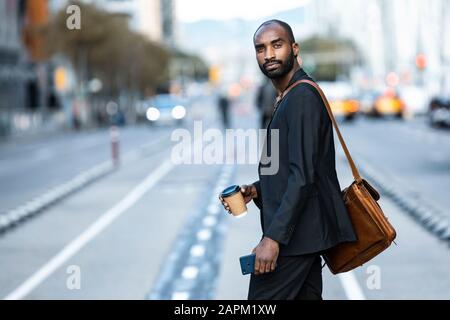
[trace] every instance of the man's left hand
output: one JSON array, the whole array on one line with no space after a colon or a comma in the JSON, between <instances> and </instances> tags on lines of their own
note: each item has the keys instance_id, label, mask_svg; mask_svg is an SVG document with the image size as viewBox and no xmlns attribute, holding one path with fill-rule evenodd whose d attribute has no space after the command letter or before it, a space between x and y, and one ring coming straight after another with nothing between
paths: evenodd
<instances>
[{"instance_id":1,"label":"man's left hand","mask_svg":"<svg viewBox=\"0 0 450 320\"><path fill-rule=\"evenodd\" d=\"M255 275L257 275L272 272L275 270L277 260L279 252L279 246L278 242L266 237L264 237L260 242L257 247L254 248L252 252L256 254L255 261Z\"/></svg>"}]
</instances>

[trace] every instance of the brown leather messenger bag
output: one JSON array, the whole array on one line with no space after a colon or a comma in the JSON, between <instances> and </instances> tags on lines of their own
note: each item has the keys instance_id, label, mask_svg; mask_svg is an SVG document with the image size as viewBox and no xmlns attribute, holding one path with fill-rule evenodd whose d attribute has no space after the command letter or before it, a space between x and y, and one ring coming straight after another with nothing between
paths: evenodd
<instances>
[{"instance_id":1,"label":"brown leather messenger bag","mask_svg":"<svg viewBox=\"0 0 450 320\"><path fill-rule=\"evenodd\" d=\"M308 80L299 80L289 86L277 100L281 100L292 88L301 83L306 83L314 87L320 95L323 101L345 154L352 172L354 180L349 186L342 191L342 196L355 232L357 237L357 241L342 243L328 250L322 255L331 272L335 274L349 271L364 264L389 247L396 237L396 231L387 219L377 201L381 198L378 191L369 184L366 180L361 177L349 152L337 124L329 104L322 90L315 82Z\"/></svg>"}]
</instances>

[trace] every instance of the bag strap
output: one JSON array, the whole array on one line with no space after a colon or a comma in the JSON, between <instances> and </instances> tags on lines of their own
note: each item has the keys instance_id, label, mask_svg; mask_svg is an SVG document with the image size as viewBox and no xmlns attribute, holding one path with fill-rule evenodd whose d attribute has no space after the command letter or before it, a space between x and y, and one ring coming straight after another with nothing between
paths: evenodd
<instances>
[{"instance_id":1,"label":"bag strap","mask_svg":"<svg viewBox=\"0 0 450 320\"><path fill-rule=\"evenodd\" d=\"M302 80L298 80L292 84L282 92L282 94L277 97L276 102L277 107L279 102L285 97L290 90L301 83L306 83L312 86L317 90L321 97L325 105L330 118L338 136L341 145L343 149L352 172L354 178L359 185L361 183L362 179L351 156L343 138L341 134L338 126L334 116L331 110L329 103L320 87L314 82L310 80Z\"/></svg>"}]
</instances>

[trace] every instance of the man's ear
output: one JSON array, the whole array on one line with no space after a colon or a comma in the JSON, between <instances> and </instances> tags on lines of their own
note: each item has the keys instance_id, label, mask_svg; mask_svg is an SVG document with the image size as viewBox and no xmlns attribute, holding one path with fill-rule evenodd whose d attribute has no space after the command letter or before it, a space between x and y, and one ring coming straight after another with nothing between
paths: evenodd
<instances>
[{"instance_id":1,"label":"man's ear","mask_svg":"<svg viewBox=\"0 0 450 320\"><path fill-rule=\"evenodd\" d=\"M299 44L297 43L293 43L292 46L295 59L296 58L298 57L300 50Z\"/></svg>"}]
</instances>

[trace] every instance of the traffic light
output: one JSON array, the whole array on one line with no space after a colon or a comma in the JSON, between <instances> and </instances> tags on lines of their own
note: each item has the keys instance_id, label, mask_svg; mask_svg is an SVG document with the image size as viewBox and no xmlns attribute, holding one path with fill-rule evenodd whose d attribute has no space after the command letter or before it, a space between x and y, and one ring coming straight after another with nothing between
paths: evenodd
<instances>
[{"instance_id":1,"label":"traffic light","mask_svg":"<svg viewBox=\"0 0 450 320\"><path fill-rule=\"evenodd\" d=\"M211 83L216 84L219 82L220 76L220 70L218 66L212 66L209 70L209 80Z\"/></svg>"},{"instance_id":2,"label":"traffic light","mask_svg":"<svg viewBox=\"0 0 450 320\"><path fill-rule=\"evenodd\" d=\"M416 57L416 62L415 60L416 65L419 70L424 70L426 68L427 64L426 56L423 54L418 54Z\"/></svg>"},{"instance_id":3,"label":"traffic light","mask_svg":"<svg viewBox=\"0 0 450 320\"><path fill-rule=\"evenodd\" d=\"M399 78L398 74L394 72L390 72L386 77L386 82L390 87L394 87L398 86L399 82Z\"/></svg>"},{"instance_id":4,"label":"traffic light","mask_svg":"<svg viewBox=\"0 0 450 320\"><path fill-rule=\"evenodd\" d=\"M57 91L62 92L67 90L68 86L67 72L65 68L61 67L58 67L54 72L54 84Z\"/></svg>"}]
</instances>

